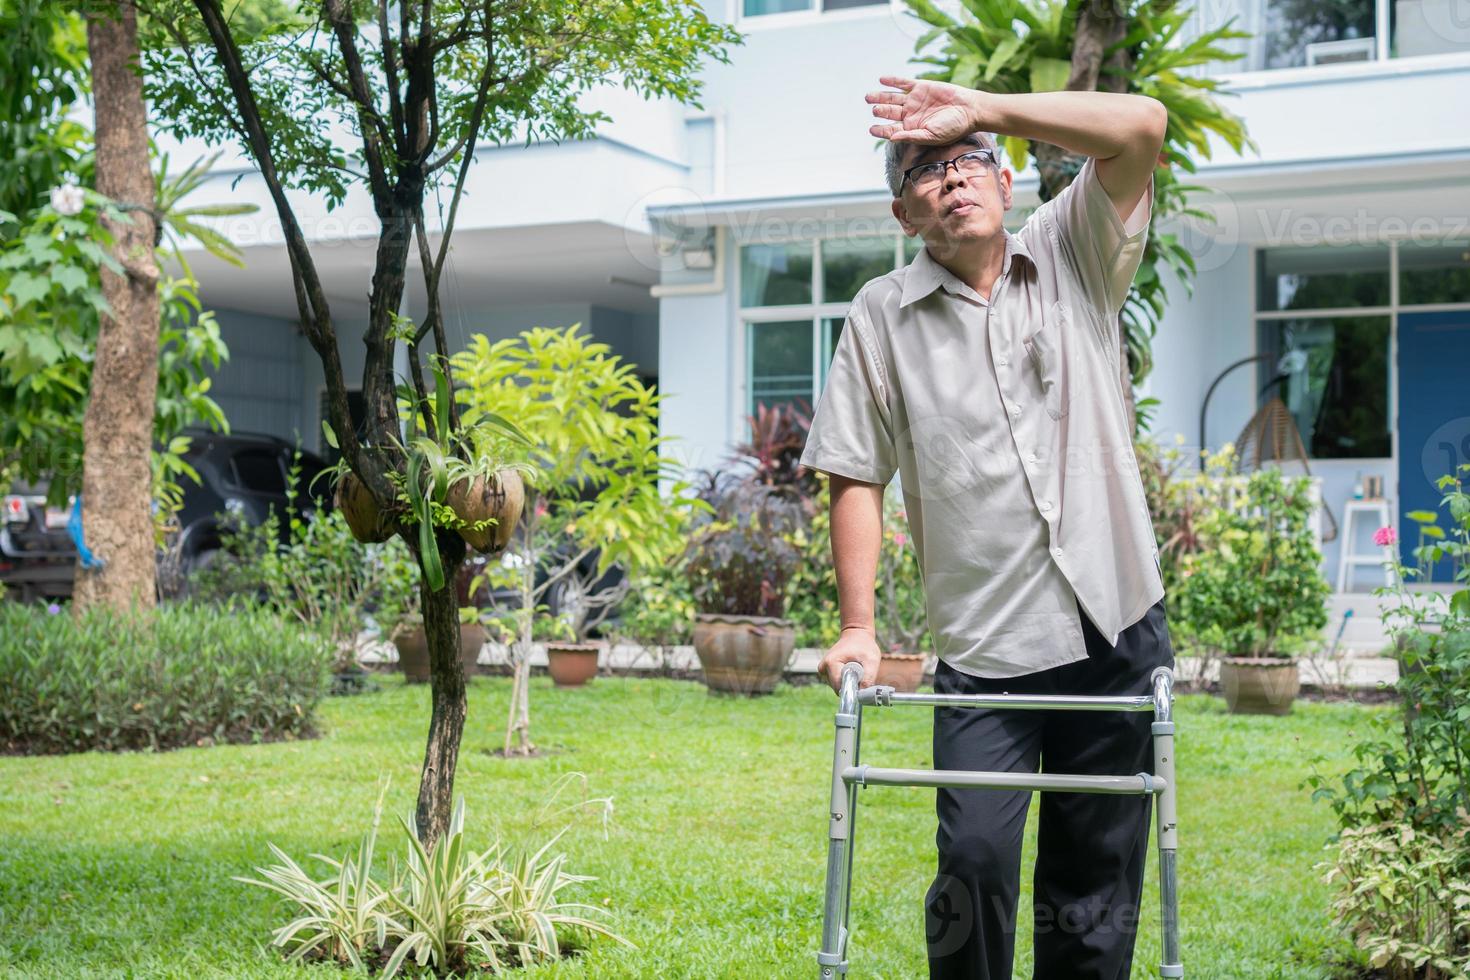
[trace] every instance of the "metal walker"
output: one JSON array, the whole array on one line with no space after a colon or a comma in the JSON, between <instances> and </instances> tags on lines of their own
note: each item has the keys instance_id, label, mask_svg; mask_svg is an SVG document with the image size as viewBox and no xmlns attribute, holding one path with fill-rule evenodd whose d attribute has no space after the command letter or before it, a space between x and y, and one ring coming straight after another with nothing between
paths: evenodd
<instances>
[{"instance_id":1,"label":"metal walker","mask_svg":"<svg viewBox=\"0 0 1470 980\"><path fill-rule=\"evenodd\" d=\"M1162 944L1161 978L1184 977L1179 948L1176 866L1177 837L1172 706L1173 671L1167 665L1156 668L1151 676L1153 696L971 695L897 692L892 686L875 685L859 690L863 667L855 662L843 665L836 718L822 947L817 956L822 980L847 973L848 920L858 787L871 785L978 788L1154 795L1156 801ZM1153 711L1154 772L1131 775L1074 775L1045 773L881 768L860 764L861 707L905 705L1111 711Z\"/></svg>"}]
</instances>

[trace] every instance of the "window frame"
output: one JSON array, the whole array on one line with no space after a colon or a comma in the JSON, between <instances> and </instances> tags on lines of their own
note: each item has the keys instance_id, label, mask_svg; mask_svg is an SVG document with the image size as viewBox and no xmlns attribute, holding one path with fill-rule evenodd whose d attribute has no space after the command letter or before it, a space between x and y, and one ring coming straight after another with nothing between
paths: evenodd
<instances>
[{"instance_id":1,"label":"window frame","mask_svg":"<svg viewBox=\"0 0 1470 980\"><path fill-rule=\"evenodd\" d=\"M1390 464L1396 475L1400 453L1398 341L1399 316L1401 312L1470 311L1470 301L1456 303L1408 304L1402 303L1400 288L1400 249L1404 242L1413 240L1412 236L1386 236L1380 239L1354 243L1364 245L1387 245L1389 265L1389 298L1386 306L1260 311L1260 254L1271 249L1250 245L1248 260L1248 299L1251 318L1251 353L1261 356L1261 335L1264 321L1348 317L1386 316L1389 321L1387 358L1389 367L1386 395L1390 451L1389 457L1307 457L1314 463L1357 465L1376 462ZM1274 374L1275 365L1258 362L1253 376L1254 390L1252 413L1260 408L1260 391ZM1324 244L1317 247L1330 248L1334 246ZM1459 235L1449 240L1460 241Z\"/></svg>"},{"instance_id":2,"label":"window frame","mask_svg":"<svg viewBox=\"0 0 1470 980\"><path fill-rule=\"evenodd\" d=\"M826 238L795 238L767 241L737 242L733 257L734 279L732 295L735 306L740 369L734 383L730 442L735 445L751 438L746 418L755 410L751 402L753 386L754 332L750 325L766 322L787 322L810 320L813 331L812 391L809 402L814 409L825 383L829 366L827 346L833 332L826 320L845 320L852 301L818 302L825 285L823 242L836 236ZM745 307L741 305L743 264L739 250L749 245L804 244L812 244L812 302L803 304ZM904 244L907 238L900 229L872 237L891 237L893 241L893 271L906 266L911 259L904 258Z\"/></svg>"},{"instance_id":3,"label":"window frame","mask_svg":"<svg viewBox=\"0 0 1470 980\"><path fill-rule=\"evenodd\" d=\"M879 15L890 16L896 11L907 11L901 0L881 0L865 6L825 10L825 0L810 0L811 8L768 14L746 15L744 11L744 0L729 0L728 21L742 30L756 30L815 24L850 19L868 19Z\"/></svg>"}]
</instances>

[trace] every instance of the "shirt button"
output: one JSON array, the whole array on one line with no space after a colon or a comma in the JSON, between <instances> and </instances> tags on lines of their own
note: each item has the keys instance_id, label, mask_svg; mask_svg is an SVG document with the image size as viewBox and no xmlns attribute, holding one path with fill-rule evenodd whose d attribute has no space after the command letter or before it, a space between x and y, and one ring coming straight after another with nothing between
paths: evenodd
<instances>
[{"instance_id":1,"label":"shirt button","mask_svg":"<svg viewBox=\"0 0 1470 980\"><path fill-rule=\"evenodd\" d=\"M1008 358L1002 356L997 359L997 366L1002 367L1008 366Z\"/></svg>"},{"instance_id":2,"label":"shirt button","mask_svg":"<svg viewBox=\"0 0 1470 980\"><path fill-rule=\"evenodd\" d=\"M1028 462L1035 464L1038 462L1038 457L1036 453L1032 453L1028 455Z\"/></svg>"},{"instance_id":3,"label":"shirt button","mask_svg":"<svg viewBox=\"0 0 1470 980\"><path fill-rule=\"evenodd\" d=\"M1040 509L1043 511L1049 511L1051 508L1051 502L1048 500L1042 500L1040 503Z\"/></svg>"},{"instance_id":4,"label":"shirt button","mask_svg":"<svg viewBox=\"0 0 1470 980\"><path fill-rule=\"evenodd\" d=\"M1018 417L1021 412L1021 407L1017 404L1012 404L1010 408L1010 412L1013 417Z\"/></svg>"},{"instance_id":5,"label":"shirt button","mask_svg":"<svg viewBox=\"0 0 1470 980\"><path fill-rule=\"evenodd\" d=\"M1063 557L1063 549L1059 547L1052 549L1052 553L1055 558L1059 559Z\"/></svg>"}]
</instances>

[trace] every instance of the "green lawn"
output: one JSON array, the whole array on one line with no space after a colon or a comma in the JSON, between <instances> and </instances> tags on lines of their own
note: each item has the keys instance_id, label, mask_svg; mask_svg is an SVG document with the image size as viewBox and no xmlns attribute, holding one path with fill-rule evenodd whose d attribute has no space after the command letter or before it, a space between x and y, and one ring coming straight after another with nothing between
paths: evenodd
<instances>
[{"instance_id":1,"label":"green lawn","mask_svg":"<svg viewBox=\"0 0 1470 980\"><path fill-rule=\"evenodd\" d=\"M531 761L495 759L509 693L508 678L475 679L457 786L467 797L471 847L484 847L496 836L537 844L562 823L532 827L532 816L560 772L584 771L593 795L613 795L616 807L605 842L600 816L585 810L562 841L571 855L568 871L598 876L578 896L612 910L614 928L639 946L636 951L602 940L586 956L524 972L535 977L782 977L816 975L835 696L826 687L784 687L772 697L751 701L711 697L696 683L601 677L584 690L558 691L540 676L533 681L533 737L555 753ZM390 808L404 813L415 793L429 694L390 677L380 693L326 703L321 740L146 754L0 759L0 975L34 977L261 977L334 975L328 967L288 969L265 943L284 911L267 893L229 880L268 859L267 841L300 858L315 850L339 855L367 826L380 777L391 775ZM1301 702L1288 718L1232 717L1218 699L1185 695L1177 703L1183 942L1186 971L1196 978L1322 978L1350 950L1326 918L1327 891L1311 870L1333 825L1331 811L1296 787L1311 755L1324 753L1346 769L1355 729L1380 709ZM926 976L921 899L934 870L933 790L876 787L862 792L849 956L854 976ZM930 709L869 709L865 716L864 760L878 765L929 766ZM1154 976L1159 955L1153 853L1134 977ZM1029 976L1029 928L1018 941L1017 976Z\"/></svg>"}]
</instances>

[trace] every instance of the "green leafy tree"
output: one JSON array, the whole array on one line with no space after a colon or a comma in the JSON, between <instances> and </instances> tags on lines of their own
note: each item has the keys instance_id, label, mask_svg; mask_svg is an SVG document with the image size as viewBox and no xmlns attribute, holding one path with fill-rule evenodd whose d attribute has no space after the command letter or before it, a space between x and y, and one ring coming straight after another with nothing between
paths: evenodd
<instances>
[{"instance_id":1,"label":"green leafy tree","mask_svg":"<svg viewBox=\"0 0 1470 980\"><path fill-rule=\"evenodd\" d=\"M1161 271L1170 268L1190 290L1196 269L1193 257L1174 234L1160 231L1160 218L1188 215L1208 222L1209 214L1188 204L1189 193L1204 188L1179 182L1174 169L1195 173L1195 155L1211 158L1211 133L1240 154L1245 146L1257 149L1240 118L1227 111L1216 98L1218 82L1193 70L1201 66L1243 57L1218 46L1220 41L1251 36L1228 26L1187 37L1186 28L1195 12L1170 0L1139 0L1118 4L1062 0L964 0L961 18L955 19L928 0L904 0L915 15L932 27L918 41L916 63L934 66L918 78L943 81L982 91L1011 94L1059 91L1099 91L1147 95L1165 104L1170 118L1155 178L1153 210L1144 256L1120 315L1122 374L1134 383L1124 385L1132 406L1132 389L1152 368L1151 344L1168 299ZM1003 135L1001 142L1018 172L1034 157L1040 177L1039 195L1044 203L1058 195L1079 172L1085 158L1052 144Z\"/></svg>"},{"instance_id":2,"label":"green leafy tree","mask_svg":"<svg viewBox=\"0 0 1470 980\"><path fill-rule=\"evenodd\" d=\"M483 334L472 337L468 348L452 358L466 425L489 412L519 419L534 440L526 453L540 475L527 490L523 532L514 551L521 595L515 625L519 640L514 646L515 676L504 746L505 753L530 754L529 666L534 612L558 583L578 575L578 568L596 552L595 582L617 563L631 576L664 566L681 550L690 515L709 506L684 492L689 485L677 478L678 462L659 453L668 438L658 435L659 395L639 381L634 366L611 354L608 344L592 342L573 325L564 331L538 327L492 344ZM622 598L620 594L587 597L605 611ZM659 479L670 479L669 496L660 495ZM537 568L545 568L545 578L537 582Z\"/></svg>"},{"instance_id":3,"label":"green leafy tree","mask_svg":"<svg viewBox=\"0 0 1470 980\"><path fill-rule=\"evenodd\" d=\"M606 114L580 107L577 97L599 83L617 83L642 95L696 101L704 58L727 60L722 47L739 36L709 20L696 0L657 0L635 5L613 0L571 4L556 0L529 0L511 5L432 0L414 4L327 0L278 25L238 27L220 0L142 0L150 22L168 31L173 46L152 51L147 60L151 99L163 124L179 136L239 144L254 161L283 228L299 322L323 366L330 422L346 466L415 552L423 572L420 589L431 660L432 714L415 820L428 846L447 828L466 701L458 650L458 610L453 584L466 547L452 527L439 525L451 456L470 466L482 439L466 435L448 371L440 285L475 148L485 142L587 137ZM380 224L372 276L362 382L366 421L360 434L351 423L333 309L288 191L312 191L335 208L353 185L365 186ZM410 390L427 442L412 448L400 444L399 387L392 371L397 343L422 344L432 337L435 387L431 402L420 356L410 357ZM399 316L412 257L417 259L427 305L421 322L405 326ZM439 203L439 228L431 228L425 211Z\"/></svg>"},{"instance_id":4,"label":"green leafy tree","mask_svg":"<svg viewBox=\"0 0 1470 980\"><path fill-rule=\"evenodd\" d=\"M123 267L112 255L115 227L130 227L134 217L105 196L87 189L94 180L93 133L77 119L76 108L90 88L84 19L58 5L11 0L0 4L0 25L13 43L12 56L0 69L12 115L0 134L7 165L0 168L0 477L48 480L50 501L58 506L82 488L83 420L91 392L100 318L108 309L101 285L100 270L119 273ZM224 426L219 406L208 396L209 374L227 353L212 315L201 309L195 282L187 275L158 279L159 307L158 377L150 440L162 448L151 455L150 490L140 501L144 515L151 495L161 524L178 508L181 478L199 478L181 459L188 442L178 432L195 421ZM168 176L165 163L152 177L166 248L172 255L185 237L200 237L215 254L239 260L223 239L205 239L191 220L205 215L242 212L244 205L181 208L178 200L198 187L198 165L177 178Z\"/></svg>"}]
</instances>

